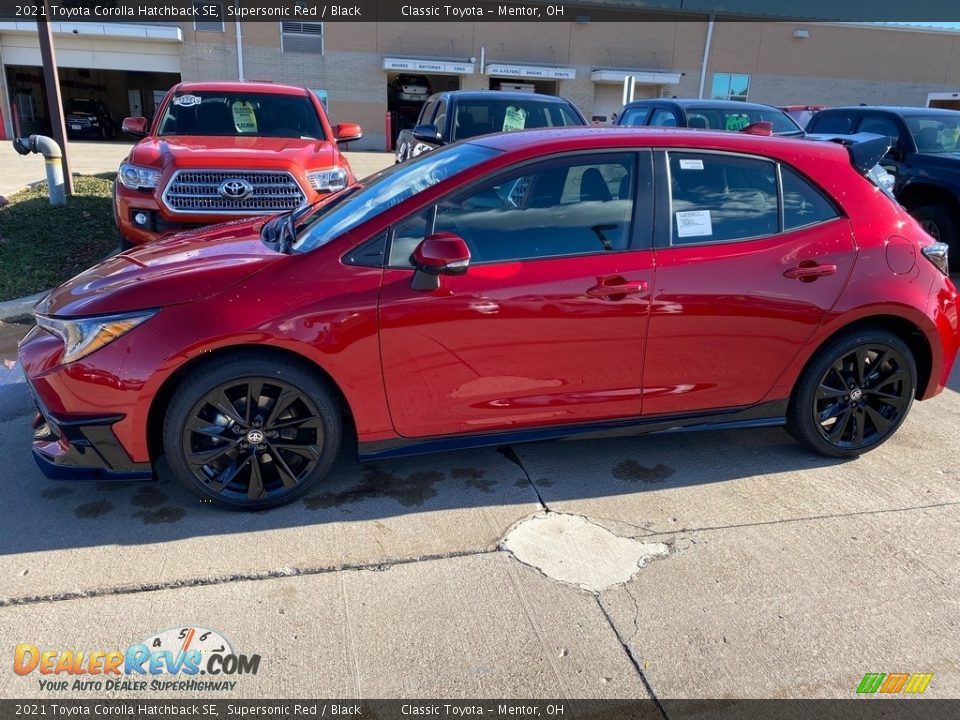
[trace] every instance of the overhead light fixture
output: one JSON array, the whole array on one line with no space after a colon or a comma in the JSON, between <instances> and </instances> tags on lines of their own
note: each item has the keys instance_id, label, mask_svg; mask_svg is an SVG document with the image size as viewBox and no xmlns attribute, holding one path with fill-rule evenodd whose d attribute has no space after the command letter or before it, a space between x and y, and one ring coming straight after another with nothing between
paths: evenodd
<instances>
[{"instance_id":1,"label":"overhead light fixture","mask_svg":"<svg viewBox=\"0 0 960 720\"><path fill-rule=\"evenodd\" d=\"M804 39L811 37L809 31L805 29L797 29L793 31L793 38Z\"/></svg>"}]
</instances>

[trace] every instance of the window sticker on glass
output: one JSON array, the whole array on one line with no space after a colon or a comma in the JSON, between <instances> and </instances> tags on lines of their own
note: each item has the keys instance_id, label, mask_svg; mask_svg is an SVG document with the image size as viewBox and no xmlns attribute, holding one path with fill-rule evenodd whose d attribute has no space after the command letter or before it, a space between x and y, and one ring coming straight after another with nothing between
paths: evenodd
<instances>
[{"instance_id":1,"label":"window sticker on glass","mask_svg":"<svg viewBox=\"0 0 960 720\"><path fill-rule=\"evenodd\" d=\"M734 114L727 116L725 123L725 130L730 131L739 131L751 124L749 118L744 114Z\"/></svg>"},{"instance_id":2,"label":"window sticker on glass","mask_svg":"<svg viewBox=\"0 0 960 720\"><path fill-rule=\"evenodd\" d=\"M178 95L174 97L172 101L174 105L182 107L192 107L201 104L201 97L189 94L184 95Z\"/></svg>"},{"instance_id":3,"label":"window sticker on glass","mask_svg":"<svg viewBox=\"0 0 960 720\"><path fill-rule=\"evenodd\" d=\"M681 170L704 170L703 160L699 159L679 159L679 166Z\"/></svg>"},{"instance_id":4,"label":"window sticker on glass","mask_svg":"<svg viewBox=\"0 0 960 720\"><path fill-rule=\"evenodd\" d=\"M505 114L502 129L504 131L520 130L525 128L527 113L524 109L513 106L507 106Z\"/></svg>"},{"instance_id":5,"label":"window sticker on glass","mask_svg":"<svg viewBox=\"0 0 960 720\"><path fill-rule=\"evenodd\" d=\"M709 236L713 234L711 218L711 213L707 210L699 211L681 211L675 213L677 222L677 235L682 238L687 237L694 237Z\"/></svg>"},{"instance_id":6,"label":"window sticker on glass","mask_svg":"<svg viewBox=\"0 0 960 720\"><path fill-rule=\"evenodd\" d=\"M231 107L234 123L238 132L243 133L257 133L257 121L253 105L245 101L235 101Z\"/></svg>"}]
</instances>

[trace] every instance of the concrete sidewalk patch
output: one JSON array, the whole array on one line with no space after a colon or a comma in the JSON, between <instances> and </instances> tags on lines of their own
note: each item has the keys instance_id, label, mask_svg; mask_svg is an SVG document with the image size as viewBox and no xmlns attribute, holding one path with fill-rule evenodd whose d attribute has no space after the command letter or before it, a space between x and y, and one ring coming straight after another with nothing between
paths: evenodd
<instances>
[{"instance_id":1,"label":"concrete sidewalk patch","mask_svg":"<svg viewBox=\"0 0 960 720\"><path fill-rule=\"evenodd\" d=\"M32 318L34 306L41 300L48 291L43 291L26 297L0 302L0 322L20 322Z\"/></svg>"}]
</instances>

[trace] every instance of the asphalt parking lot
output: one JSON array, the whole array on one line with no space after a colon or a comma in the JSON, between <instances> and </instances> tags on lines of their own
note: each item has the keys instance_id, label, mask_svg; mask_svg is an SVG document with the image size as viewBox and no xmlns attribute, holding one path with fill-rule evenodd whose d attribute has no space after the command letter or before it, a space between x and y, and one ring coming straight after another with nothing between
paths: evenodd
<instances>
[{"instance_id":1,"label":"asphalt parking lot","mask_svg":"<svg viewBox=\"0 0 960 720\"><path fill-rule=\"evenodd\" d=\"M847 463L811 456L779 429L663 435L611 440L536 444L361 465L344 455L327 485L295 505L257 514L234 514L201 504L162 471L159 483L75 484L46 481L29 458L31 403L15 368L0 368L0 452L5 501L0 510L0 648L27 641L45 649L122 648L167 628L194 625L217 630L242 652L262 655L259 673L240 677L231 691L196 693L203 697L599 697L716 698L851 697L865 672L933 672L927 698L960 695L958 600L960 596L960 371L940 397L917 405L895 438L873 453ZM0 697L83 697L75 692L39 691L37 674L23 677L0 672ZM0 359L10 360L9 341L23 329L6 326ZM147 697L164 693L116 691L104 696Z\"/></svg>"}]
</instances>

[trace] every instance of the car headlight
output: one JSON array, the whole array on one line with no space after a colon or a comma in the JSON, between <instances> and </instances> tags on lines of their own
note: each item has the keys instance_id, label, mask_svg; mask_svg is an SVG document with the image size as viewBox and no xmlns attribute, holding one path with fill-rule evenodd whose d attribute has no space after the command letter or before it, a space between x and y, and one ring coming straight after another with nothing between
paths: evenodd
<instances>
[{"instance_id":1,"label":"car headlight","mask_svg":"<svg viewBox=\"0 0 960 720\"><path fill-rule=\"evenodd\" d=\"M116 315L85 318L56 318L38 314L36 317L38 326L61 338L64 343L64 351L61 362L66 364L83 358L124 335L155 314L158 310L151 310Z\"/></svg>"},{"instance_id":2,"label":"car headlight","mask_svg":"<svg viewBox=\"0 0 960 720\"><path fill-rule=\"evenodd\" d=\"M347 171L343 168L335 167L330 169L307 172L306 176L313 189L317 191L333 191L342 189L347 186Z\"/></svg>"},{"instance_id":3,"label":"car headlight","mask_svg":"<svg viewBox=\"0 0 960 720\"><path fill-rule=\"evenodd\" d=\"M122 163L119 169L117 177L123 186L130 189L145 190L154 189L157 185L161 175L161 171L155 169L142 167L127 163Z\"/></svg>"},{"instance_id":4,"label":"car headlight","mask_svg":"<svg viewBox=\"0 0 960 720\"><path fill-rule=\"evenodd\" d=\"M411 151L411 157L417 157L427 152L431 151L433 147L427 144L421 143L416 143L413 147Z\"/></svg>"}]
</instances>

